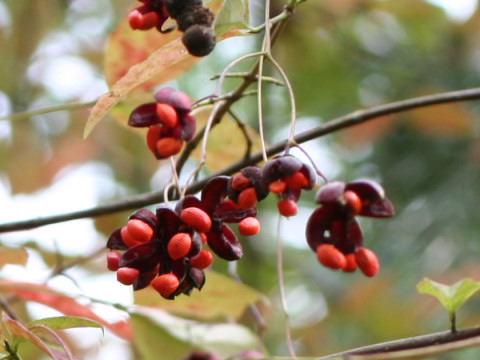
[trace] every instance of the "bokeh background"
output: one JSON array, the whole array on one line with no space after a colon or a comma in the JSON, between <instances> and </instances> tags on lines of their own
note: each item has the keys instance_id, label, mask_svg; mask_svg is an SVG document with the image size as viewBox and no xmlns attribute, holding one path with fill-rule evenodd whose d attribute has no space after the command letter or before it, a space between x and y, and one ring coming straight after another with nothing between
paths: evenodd
<instances>
[{"instance_id":1,"label":"bokeh background","mask_svg":"<svg viewBox=\"0 0 480 360\"><path fill-rule=\"evenodd\" d=\"M273 196L258 205L263 226L261 234L244 241L245 255L237 264L241 280L263 293L271 303L260 305L268 325L264 341L271 354L288 355L284 335L284 316L280 310L276 263L277 237L283 239L285 283L295 345L300 356L319 356L364 345L449 329L448 315L434 300L416 293L416 284L424 277L451 284L468 276L480 281L480 223L479 219L480 185L479 102L475 101L425 108L379 119L303 144L327 179L349 181L367 176L381 182L397 211L394 219L361 219L366 245L377 253L382 265L379 275L368 280L359 273L343 274L322 268L306 244L303 231L308 215L315 209L314 193L303 193L299 216L280 222L280 234ZM356 110L433 93L477 87L480 79L480 12L477 1L367 0L326 0L302 2L272 52L292 81L298 109L298 133ZM101 122L86 141L82 135L89 108L0 121L0 218L2 223L73 211L159 189L168 181L169 164L155 161L144 144L143 135L134 133L111 116ZM4 0L0 2L0 116L71 103L90 103L109 90L104 77L104 55L109 33L126 17L131 0ZM6 265L0 272L1 277L32 281L45 281L56 264L90 254L103 247L110 232L124 223L129 211L111 215L56 224L29 231L0 234L0 244L12 248L25 247L30 257L26 266ZM105 272L104 256L99 256L47 281L53 287L127 305L134 301L130 289L116 282L114 274ZM259 49L260 36L228 39L218 44L216 50L175 81L168 82L196 99L211 95L217 83L209 79L237 57ZM267 142L272 143L287 138L290 107L285 89L280 87L265 84L264 109ZM129 344L109 335L97 334L83 337L75 345L90 359L134 359L135 355ZM480 300L477 295L458 313L458 328L479 325ZM233 107L237 115L255 129L257 125L256 101L246 98ZM436 359L471 359L480 356L480 350L470 349ZM23 316L35 318L51 311L40 305L27 304ZM258 24L262 16L263 2L253 0L250 4L252 24ZM122 316L106 305L101 312L113 318ZM217 260L213 268L227 273L227 265ZM275 0L272 13L280 11L284 3ZM211 159L221 159L221 152L209 155ZM237 68L245 71L251 64L247 62ZM252 319L245 315L244 323L252 325ZM232 79L224 88L236 86Z\"/></svg>"}]
</instances>

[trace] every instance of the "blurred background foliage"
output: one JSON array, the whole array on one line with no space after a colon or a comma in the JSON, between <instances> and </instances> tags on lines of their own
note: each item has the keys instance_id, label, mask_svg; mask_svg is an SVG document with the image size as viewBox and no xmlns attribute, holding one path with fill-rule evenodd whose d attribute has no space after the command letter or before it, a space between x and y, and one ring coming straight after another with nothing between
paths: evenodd
<instances>
[{"instance_id":1,"label":"blurred background foliage","mask_svg":"<svg viewBox=\"0 0 480 360\"><path fill-rule=\"evenodd\" d=\"M305 242L302 230L309 214L315 207L312 193L302 195L300 216L282 221L280 235L283 241L287 297L298 355L318 356L359 346L448 329L448 317L433 299L417 295L414 285L426 276L449 284L468 276L480 281L479 203L480 199L480 148L478 125L480 106L477 101L431 107L377 119L303 145L328 179L352 180L366 176L381 181L398 214L389 220L361 220L366 245L378 253L382 266L379 276L368 280L360 274L335 273L320 266ZM299 132L355 110L427 94L476 87L480 79L480 9L461 21L453 18L442 8L422 0L314 0L301 3L274 49L274 55L287 72L296 94ZM144 140L111 118L103 121L86 141L81 139L88 108L0 123L0 189L2 223L39 216L77 210L138 193L157 190L168 181L169 165L154 160L144 145ZM75 102L90 102L106 91L103 62L107 36L127 14L132 0L4 0L0 2L0 115ZM1 276L44 280L60 254L66 258L79 256L103 246L110 232L124 223L129 212L88 220L82 220L14 234L1 234L2 245L28 247L30 258L28 267L5 266ZM265 336L266 346L272 354L287 354L283 331L284 318L279 308L276 263L277 220L273 197L259 205L263 228L261 234L245 242L245 257L237 263L241 280L265 294L272 302L261 307L268 325ZM171 84L199 99L211 94L217 82L208 80L235 58L259 48L259 37L225 39L213 53ZM285 89L265 84L264 111L268 143L284 139L288 131L289 107ZM116 302L99 291L100 278L131 302L130 290L115 282L113 273L106 274L102 257L77 267L69 273L92 296ZM459 328L480 324L478 295L458 315ZM238 116L255 128L258 124L254 98L244 99L233 107ZM129 345L111 340L114 357L108 357L98 348L97 358L129 359ZM261 19L262 2L254 0L250 3L253 24ZM480 350L474 349L457 353L454 358L478 356ZM213 268L226 273L227 265L217 260ZM88 354L93 344L75 344ZM275 0L272 12L279 11L284 3ZM247 313L242 321L254 327L252 319ZM228 80L226 90L235 85L235 80ZM120 356L113 348L123 348ZM248 69L247 63L237 69Z\"/></svg>"}]
</instances>

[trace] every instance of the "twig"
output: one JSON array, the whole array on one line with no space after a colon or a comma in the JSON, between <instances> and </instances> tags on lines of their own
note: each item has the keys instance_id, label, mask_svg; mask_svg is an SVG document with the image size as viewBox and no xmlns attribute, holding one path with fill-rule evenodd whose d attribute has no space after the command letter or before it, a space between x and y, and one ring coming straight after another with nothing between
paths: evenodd
<instances>
[{"instance_id":1,"label":"twig","mask_svg":"<svg viewBox=\"0 0 480 360\"><path fill-rule=\"evenodd\" d=\"M367 121L381 116L403 112L414 109L441 104L463 101L476 100L480 99L480 88L473 88L464 90L449 92L414 98L379 106L364 110L360 110L338 118L299 134L295 138L296 143L302 143ZM120 201L83 210L40 218L24 220L0 224L0 233L14 231L30 229L50 224L85 218L90 218L126 210L136 209L157 203L163 202L163 190L134 196ZM221 175L231 175L246 166L256 164L262 160L262 152L257 152L247 159L243 159L208 177L191 184L188 189L187 194L192 194L201 190L207 181L213 177ZM287 141L282 141L267 147L266 152L270 156L282 151Z\"/></svg>"},{"instance_id":2,"label":"twig","mask_svg":"<svg viewBox=\"0 0 480 360\"><path fill-rule=\"evenodd\" d=\"M84 103L77 103L54 106L42 109L25 111L23 112L19 112L12 114L0 117L0 121L5 120L19 120L29 118L35 116L42 115L55 112L64 111L69 111L89 107L93 106L98 101L96 100Z\"/></svg>"}]
</instances>

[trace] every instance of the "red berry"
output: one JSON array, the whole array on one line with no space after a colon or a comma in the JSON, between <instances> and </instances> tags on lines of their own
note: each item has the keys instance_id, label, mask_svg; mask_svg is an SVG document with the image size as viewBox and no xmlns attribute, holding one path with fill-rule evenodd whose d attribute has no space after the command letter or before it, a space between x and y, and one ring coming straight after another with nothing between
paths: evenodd
<instances>
[{"instance_id":1,"label":"red berry","mask_svg":"<svg viewBox=\"0 0 480 360\"><path fill-rule=\"evenodd\" d=\"M327 267L335 270L342 269L346 268L347 262L345 255L337 248L330 244L322 244L317 247L316 252L319 262L323 265Z\"/></svg>"},{"instance_id":2,"label":"red berry","mask_svg":"<svg viewBox=\"0 0 480 360\"><path fill-rule=\"evenodd\" d=\"M171 259L176 260L180 259L187 255L192 245L192 240L191 236L187 233L177 233L170 239L167 245L167 251Z\"/></svg>"},{"instance_id":3,"label":"red berry","mask_svg":"<svg viewBox=\"0 0 480 360\"><path fill-rule=\"evenodd\" d=\"M153 236L154 231L150 225L143 221L139 219L130 219L127 224L127 228L129 235L133 237L137 241L141 242L145 242L150 241Z\"/></svg>"},{"instance_id":4,"label":"red berry","mask_svg":"<svg viewBox=\"0 0 480 360\"><path fill-rule=\"evenodd\" d=\"M352 216L357 216L355 215L361 214L360 213L362 209L362 201L360 197L353 191L349 190L346 190L343 195L346 205L349 209Z\"/></svg>"},{"instance_id":5,"label":"red berry","mask_svg":"<svg viewBox=\"0 0 480 360\"><path fill-rule=\"evenodd\" d=\"M280 179L281 180L277 180L269 184L269 191L273 193L278 194L282 193L285 191L287 187L287 183L284 181Z\"/></svg>"},{"instance_id":6,"label":"red berry","mask_svg":"<svg viewBox=\"0 0 480 360\"><path fill-rule=\"evenodd\" d=\"M254 187L249 187L249 188L242 190L239 195L237 201L238 204L241 208L246 209L253 207L257 201L257 196L256 191Z\"/></svg>"},{"instance_id":7,"label":"red berry","mask_svg":"<svg viewBox=\"0 0 480 360\"><path fill-rule=\"evenodd\" d=\"M128 19L130 27L134 30L140 29L143 24L143 15L136 9L129 14Z\"/></svg>"},{"instance_id":8,"label":"red berry","mask_svg":"<svg viewBox=\"0 0 480 360\"><path fill-rule=\"evenodd\" d=\"M379 261L375 253L371 250L364 247L357 248L355 255L357 264L360 269L367 277L372 277L378 273L380 265Z\"/></svg>"},{"instance_id":9,"label":"red berry","mask_svg":"<svg viewBox=\"0 0 480 360\"><path fill-rule=\"evenodd\" d=\"M199 235L201 239L201 241L203 245L207 243L207 237L205 233L199 233Z\"/></svg>"},{"instance_id":10,"label":"red berry","mask_svg":"<svg viewBox=\"0 0 480 360\"><path fill-rule=\"evenodd\" d=\"M107 268L111 271L117 271L119 267L119 263L121 256L121 254L117 251L113 250L109 250L107 254Z\"/></svg>"},{"instance_id":11,"label":"red berry","mask_svg":"<svg viewBox=\"0 0 480 360\"><path fill-rule=\"evenodd\" d=\"M237 191L241 191L251 186L251 183L249 179L242 173L238 173L232 177L231 186L230 184L231 189Z\"/></svg>"},{"instance_id":12,"label":"red berry","mask_svg":"<svg viewBox=\"0 0 480 360\"><path fill-rule=\"evenodd\" d=\"M198 231L200 233L205 233L209 231L211 227L212 223L210 216L206 212L199 208L195 207L190 207L182 210L180 216L182 222Z\"/></svg>"},{"instance_id":13,"label":"red berry","mask_svg":"<svg viewBox=\"0 0 480 360\"><path fill-rule=\"evenodd\" d=\"M213 255L210 251L206 250L201 250L197 255L189 259L192 266L198 269L202 270L206 268L212 264L213 260Z\"/></svg>"},{"instance_id":14,"label":"red berry","mask_svg":"<svg viewBox=\"0 0 480 360\"><path fill-rule=\"evenodd\" d=\"M178 154L181 150L183 146L183 140L171 137L163 137L165 138L160 138L156 143L156 148L158 155L162 158L164 158Z\"/></svg>"},{"instance_id":15,"label":"red berry","mask_svg":"<svg viewBox=\"0 0 480 360\"><path fill-rule=\"evenodd\" d=\"M149 148L153 154L156 154L156 148L157 142L159 139L162 131L162 127L159 125L154 125L149 127L147 134L147 144Z\"/></svg>"},{"instance_id":16,"label":"red berry","mask_svg":"<svg viewBox=\"0 0 480 360\"><path fill-rule=\"evenodd\" d=\"M138 28L141 30L147 30L152 28L156 26L159 20L159 18L158 14L154 11L151 11L146 13L142 14L142 19L141 26Z\"/></svg>"},{"instance_id":17,"label":"red berry","mask_svg":"<svg viewBox=\"0 0 480 360\"><path fill-rule=\"evenodd\" d=\"M354 253L350 253L350 254L345 255L346 261L346 266L343 268L341 269L345 272L353 272L356 270L357 266L356 257Z\"/></svg>"},{"instance_id":18,"label":"red berry","mask_svg":"<svg viewBox=\"0 0 480 360\"><path fill-rule=\"evenodd\" d=\"M177 289L179 285L179 280L176 275L171 273L167 273L169 274L164 274L157 277L152 280L150 284L156 291L160 293L161 296L165 298L169 298Z\"/></svg>"},{"instance_id":19,"label":"red berry","mask_svg":"<svg viewBox=\"0 0 480 360\"><path fill-rule=\"evenodd\" d=\"M296 215L298 211L298 207L295 201L294 201L290 199L283 199L278 202L277 206L280 213L282 215L286 217L292 216Z\"/></svg>"},{"instance_id":20,"label":"red berry","mask_svg":"<svg viewBox=\"0 0 480 360\"><path fill-rule=\"evenodd\" d=\"M127 226L123 226L125 227L122 227L120 233L122 240L127 247L131 247L136 245L141 244L141 242L132 237L129 232Z\"/></svg>"},{"instance_id":21,"label":"red berry","mask_svg":"<svg viewBox=\"0 0 480 360\"><path fill-rule=\"evenodd\" d=\"M309 185L309 181L305 175L300 171L298 171L293 174L285 179L288 186L295 189L307 187Z\"/></svg>"},{"instance_id":22,"label":"red berry","mask_svg":"<svg viewBox=\"0 0 480 360\"><path fill-rule=\"evenodd\" d=\"M171 105L162 103L157 103L156 107L156 111L157 115L162 123L166 126L171 128L175 127L178 123L178 116L176 111Z\"/></svg>"},{"instance_id":23,"label":"red berry","mask_svg":"<svg viewBox=\"0 0 480 360\"><path fill-rule=\"evenodd\" d=\"M138 277L140 275L140 271L138 269L126 267L122 267L117 270L117 280L122 283L126 285L132 285Z\"/></svg>"},{"instance_id":24,"label":"red berry","mask_svg":"<svg viewBox=\"0 0 480 360\"><path fill-rule=\"evenodd\" d=\"M253 217L248 217L239 222L238 227L240 233L245 236L252 236L258 234L260 230L260 222L257 218Z\"/></svg>"}]
</instances>

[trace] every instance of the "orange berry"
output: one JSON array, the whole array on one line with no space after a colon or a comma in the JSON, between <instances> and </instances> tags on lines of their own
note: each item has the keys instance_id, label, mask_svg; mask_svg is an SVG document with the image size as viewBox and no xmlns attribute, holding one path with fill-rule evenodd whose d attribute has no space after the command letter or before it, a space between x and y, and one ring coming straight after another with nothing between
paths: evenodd
<instances>
[{"instance_id":1,"label":"orange berry","mask_svg":"<svg viewBox=\"0 0 480 360\"><path fill-rule=\"evenodd\" d=\"M294 201L290 199L281 199L277 204L278 209L281 215L287 217L296 215L298 211L298 207L295 201Z\"/></svg>"},{"instance_id":2,"label":"orange berry","mask_svg":"<svg viewBox=\"0 0 480 360\"><path fill-rule=\"evenodd\" d=\"M167 251L171 259L176 260L180 259L187 255L191 248L192 244L192 240L191 236L187 233L177 233L170 239L167 245Z\"/></svg>"},{"instance_id":3,"label":"orange berry","mask_svg":"<svg viewBox=\"0 0 480 360\"><path fill-rule=\"evenodd\" d=\"M117 251L113 250L109 250L107 254L107 268L111 271L117 271L119 267L119 263L121 256L121 254Z\"/></svg>"},{"instance_id":4,"label":"orange berry","mask_svg":"<svg viewBox=\"0 0 480 360\"><path fill-rule=\"evenodd\" d=\"M171 273L167 273L169 274L164 274L157 277L152 280L150 284L161 296L165 298L169 298L177 289L180 283L176 275Z\"/></svg>"},{"instance_id":5,"label":"orange berry","mask_svg":"<svg viewBox=\"0 0 480 360\"><path fill-rule=\"evenodd\" d=\"M302 172L298 171L293 174L285 179L288 186L295 189L307 187L309 183L309 181L305 175Z\"/></svg>"},{"instance_id":6,"label":"orange berry","mask_svg":"<svg viewBox=\"0 0 480 360\"><path fill-rule=\"evenodd\" d=\"M316 251L317 257L320 263L325 266L334 270L342 269L346 268L347 262L345 255L337 248L330 244L322 244L317 247Z\"/></svg>"},{"instance_id":7,"label":"orange berry","mask_svg":"<svg viewBox=\"0 0 480 360\"><path fill-rule=\"evenodd\" d=\"M140 274L140 272L138 269L126 267L122 267L117 270L117 280L123 284L126 285L132 285L136 280Z\"/></svg>"},{"instance_id":8,"label":"orange berry","mask_svg":"<svg viewBox=\"0 0 480 360\"><path fill-rule=\"evenodd\" d=\"M153 154L156 154L156 148L157 142L159 139L162 131L162 127L158 125L154 125L149 127L147 134L146 141L147 139L147 145Z\"/></svg>"},{"instance_id":9,"label":"orange berry","mask_svg":"<svg viewBox=\"0 0 480 360\"><path fill-rule=\"evenodd\" d=\"M256 191L254 187L250 187L241 191L238 197L237 202L240 207L244 209L247 209L253 207L257 201L257 196Z\"/></svg>"},{"instance_id":10,"label":"orange berry","mask_svg":"<svg viewBox=\"0 0 480 360\"><path fill-rule=\"evenodd\" d=\"M285 181L281 180L277 180L269 184L269 191L273 193L278 194L283 193L286 189L287 188L287 184Z\"/></svg>"},{"instance_id":11,"label":"orange berry","mask_svg":"<svg viewBox=\"0 0 480 360\"><path fill-rule=\"evenodd\" d=\"M137 241L141 242L145 242L150 241L153 236L154 231L150 225L143 221L139 219L130 219L127 224L127 228L129 235L133 237Z\"/></svg>"},{"instance_id":12,"label":"orange berry","mask_svg":"<svg viewBox=\"0 0 480 360\"><path fill-rule=\"evenodd\" d=\"M378 272L380 266L378 258L373 251L365 247L361 247L356 250L355 256L358 266L364 275L371 277L375 276Z\"/></svg>"},{"instance_id":13,"label":"orange berry","mask_svg":"<svg viewBox=\"0 0 480 360\"><path fill-rule=\"evenodd\" d=\"M231 189L237 191L241 191L251 186L251 183L249 179L242 173L238 173L232 177L231 186L230 184Z\"/></svg>"},{"instance_id":14,"label":"orange berry","mask_svg":"<svg viewBox=\"0 0 480 360\"><path fill-rule=\"evenodd\" d=\"M142 19L142 23L140 27L138 28L141 30L147 30L152 28L156 26L159 20L159 16L158 15L155 11L151 11L144 14L141 15L143 15Z\"/></svg>"},{"instance_id":15,"label":"orange berry","mask_svg":"<svg viewBox=\"0 0 480 360\"><path fill-rule=\"evenodd\" d=\"M129 14L128 19L130 27L134 30L140 29L143 24L143 17L141 13L137 10L135 9Z\"/></svg>"},{"instance_id":16,"label":"orange berry","mask_svg":"<svg viewBox=\"0 0 480 360\"><path fill-rule=\"evenodd\" d=\"M205 233L199 233L199 235L201 239L201 241L203 245L207 243L207 237Z\"/></svg>"},{"instance_id":17,"label":"orange berry","mask_svg":"<svg viewBox=\"0 0 480 360\"><path fill-rule=\"evenodd\" d=\"M356 258L354 253L350 253L350 254L345 255L346 261L346 266L343 268L341 269L345 272L353 272L356 270L357 266Z\"/></svg>"},{"instance_id":18,"label":"orange berry","mask_svg":"<svg viewBox=\"0 0 480 360\"><path fill-rule=\"evenodd\" d=\"M131 247L136 245L141 244L141 242L132 237L129 232L127 226L123 226L125 227L122 227L120 233L122 240L127 247Z\"/></svg>"},{"instance_id":19,"label":"orange berry","mask_svg":"<svg viewBox=\"0 0 480 360\"><path fill-rule=\"evenodd\" d=\"M188 226L193 228L200 233L205 233L209 231L211 227L212 223L210 216L206 212L199 208L195 207L190 207L182 210L180 216L181 221Z\"/></svg>"},{"instance_id":20,"label":"orange berry","mask_svg":"<svg viewBox=\"0 0 480 360\"><path fill-rule=\"evenodd\" d=\"M156 148L157 152L160 157L164 158L178 154L181 150L183 146L183 140L171 137L163 137L165 138L160 138L156 143Z\"/></svg>"},{"instance_id":21,"label":"orange berry","mask_svg":"<svg viewBox=\"0 0 480 360\"><path fill-rule=\"evenodd\" d=\"M213 255L210 251L206 250L202 250L195 256L190 258L190 262L192 266L198 269L202 270L206 268L212 264L213 260Z\"/></svg>"},{"instance_id":22,"label":"orange berry","mask_svg":"<svg viewBox=\"0 0 480 360\"><path fill-rule=\"evenodd\" d=\"M253 217L247 217L238 223L238 228L240 233L245 236L252 236L258 234L260 230L260 222L257 218Z\"/></svg>"},{"instance_id":23,"label":"orange berry","mask_svg":"<svg viewBox=\"0 0 480 360\"><path fill-rule=\"evenodd\" d=\"M348 190L344 192L343 196L345 200L346 205L349 209L353 217L354 216L359 215L362 209L362 200L354 191Z\"/></svg>"},{"instance_id":24,"label":"orange berry","mask_svg":"<svg viewBox=\"0 0 480 360\"><path fill-rule=\"evenodd\" d=\"M157 103L156 108L156 112L158 117L162 123L166 126L171 128L175 127L178 123L178 116L176 111L171 105L162 103Z\"/></svg>"}]
</instances>

